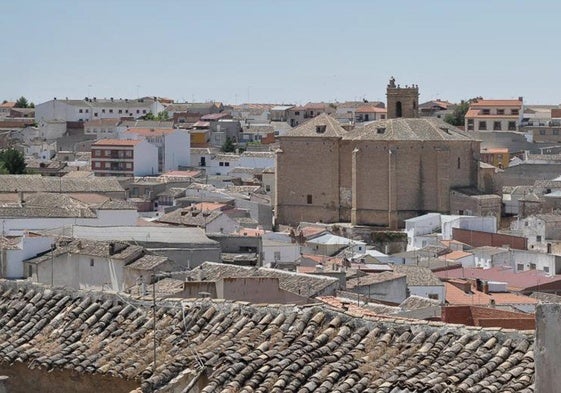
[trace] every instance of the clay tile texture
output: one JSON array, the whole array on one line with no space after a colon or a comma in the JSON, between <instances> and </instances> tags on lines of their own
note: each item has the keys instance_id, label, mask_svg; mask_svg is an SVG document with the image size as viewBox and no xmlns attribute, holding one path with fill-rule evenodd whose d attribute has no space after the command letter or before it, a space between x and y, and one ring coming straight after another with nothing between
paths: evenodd
<instances>
[{"instance_id":1,"label":"clay tile texture","mask_svg":"<svg viewBox=\"0 0 561 393\"><path fill-rule=\"evenodd\" d=\"M84 376L92 378L93 387L87 392L104 391L97 382L114 381L111 392L166 392L197 391L202 393L221 392L303 393L320 392L443 392L510 392L525 393L534 392L534 336L530 332L466 327L462 325L383 319L371 317L356 318L321 304L306 307L258 305L236 302L201 300L171 300L157 302L154 331L151 303L105 293L71 291L44 288L30 284L0 281L0 365L6 373L18 366L58 377L51 384L64 383L63 377L77 381ZM37 391L36 381L19 377L18 391ZM154 370L152 354L154 335L157 356ZM127 390L121 389L121 383L127 382ZM18 378L13 372L11 379Z\"/></svg>"}]
</instances>

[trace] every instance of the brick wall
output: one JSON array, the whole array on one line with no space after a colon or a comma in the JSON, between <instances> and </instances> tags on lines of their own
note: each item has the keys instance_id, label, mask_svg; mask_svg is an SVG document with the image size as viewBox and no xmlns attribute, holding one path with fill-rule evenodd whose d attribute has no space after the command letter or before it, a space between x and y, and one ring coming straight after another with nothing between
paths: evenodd
<instances>
[{"instance_id":1,"label":"brick wall","mask_svg":"<svg viewBox=\"0 0 561 393\"><path fill-rule=\"evenodd\" d=\"M535 318L534 314L528 314L512 312L488 307L464 306L448 306L443 308L442 313L442 321L449 323L456 323L474 326L489 327L498 327L525 330L530 330L535 329Z\"/></svg>"},{"instance_id":2,"label":"brick wall","mask_svg":"<svg viewBox=\"0 0 561 393\"><path fill-rule=\"evenodd\" d=\"M505 245L509 245L511 249L527 250L527 239L523 237L501 234L455 228L454 227L452 235L453 239L470 245L474 247L488 246L501 247Z\"/></svg>"}]
</instances>

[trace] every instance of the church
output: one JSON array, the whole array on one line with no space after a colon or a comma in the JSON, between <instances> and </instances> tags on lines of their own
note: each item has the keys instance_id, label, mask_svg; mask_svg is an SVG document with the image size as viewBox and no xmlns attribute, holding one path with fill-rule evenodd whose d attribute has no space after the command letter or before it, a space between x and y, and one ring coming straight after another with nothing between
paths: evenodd
<instances>
[{"instance_id":1,"label":"church","mask_svg":"<svg viewBox=\"0 0 561 393\"><path fill-rule=\"evenodd\" d=\"M280 147L277 152L275 214L276 224L295 225L302 221L331 223L340 222L397 229L403 226L404 220L429 212L449 213L451 209L451 195L454 189L477 189L480 143L471 135L437 118L418 118L418 85L400 87L392 77L387 87L387 119L372 122L347 132L333 117L323 114L312 119L279 138Z\"/></svg>"}]
</instances>

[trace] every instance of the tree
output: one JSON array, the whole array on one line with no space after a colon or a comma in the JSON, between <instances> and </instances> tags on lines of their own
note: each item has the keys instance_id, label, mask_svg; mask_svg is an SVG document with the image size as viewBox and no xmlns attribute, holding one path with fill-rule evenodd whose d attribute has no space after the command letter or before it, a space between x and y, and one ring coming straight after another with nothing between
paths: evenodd
<instances>
[{"instance_id":1,"label":"tree","mask_svg":"<svg viewBox=\"0 0 561 393\"><path fill-rule=\"evenodd\" d=\"M15 149L11 148L0 152L0 167L2 168L10 174L21 174L25 173L25 168L26 166L24 157L22 153Z\"/></svg>"},{"instance_id":2,"label":"tree","mask_svg":"<svg viewBox=\"0 0 561 393\"><path fill-rule=\"evenodd\" d=\"M159 121L167 121L169 119L169 115L168 112L164 111L160 111L162 112L159 112L156 118Z\"/></svg>"},{"instance_id":3,"label":"tree","mask_svg":"<svg viewBox=\"0 0 561 393\"><path fill-rule=\"evenodd\" d=\"M14 106L16 108L30 108L28 100L23 96L16 101L16 102Z\"/></svg>"},{"instance_id":4,"label":"tree","mask_svg":"<svg viewBox=\"0 0 561 393\"><path fill-rule=\"evenodd\" d=\"M221 148L222 151L225 152L234 152L235 150L235 146L231 138L227 137L226 141L224 143Z\"/></svg>"},{"instance_id":5,"label":"tree","mask_svg":"<svg viewBox=\"0 0 561 393\"><path fill-rule=\"evenodd\" d=\"M480 97L477 98L473 98L466 100L462 100L455 108L452 114L447 114L444 119L444 121L455 126L465 126L465 116L469 108L470 104L482 98Z\"/></svg>"},{"instance_id":6,"label":"tree","mask_svg":"<svg viewBox=\"0 0 561 393\"><path fill-rule=\"evenodd\" d=\"M145 115L141 117L141 119L146 120L155 120L156 118L153 113L150 112Z\"/></svg>"}]
</instances>

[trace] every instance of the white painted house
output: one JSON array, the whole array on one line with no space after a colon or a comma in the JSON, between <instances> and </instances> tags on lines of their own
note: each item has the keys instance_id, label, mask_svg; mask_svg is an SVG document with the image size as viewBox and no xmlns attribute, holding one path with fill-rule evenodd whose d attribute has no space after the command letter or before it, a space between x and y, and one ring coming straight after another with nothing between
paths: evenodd
<instances>
[{"instance_id":1,"label":"white painted house","mask_svg":"<svg viewBox=\"0 0 561 393\"><path fill-rule=\"evenodd\" d=\"M27 259L32 258L43 252L50 250L52 244L54 239L51 237L41 236L27 232L23 232L19 236L0 236L0 277L10 279L20 279L25 277L23 261Z\"/></svg>"},{"instance_id":2,"label":"white painted house","mask_svg":"<svg viewBox=\"0 0 561 393\"><path fill-rule=\"evenodd\" d=\"M262 254L263 252L262 262L264 267L273 267L282 268L283 265L289 265L293 266L299 264L300 258L301 257L299 244L293 241L293 240L288 233L272 232L267 232L262 235Z\"/></svg>"},{"instance_id":3,"label":"white painted house","mask_svg":"<svg viewBox=\"0 0 561 393\"><path fill-rule=\"evenodd\" d=\"M188 131L179 129L157 128L142 128L138 127L128 129L122 133L121 138L126 139L143 139L158 149L158 170L160 173L172 170L177 170L180 166L185 167L190 166L191 162L190 137Z\"/></svg>"},{"instance_id":4,"label":"white painted house","mask_svg":"<svg viewBox=\"0 0 561 393\"><path fill-rule=\"evenodd\" d=\"M150 113L155 115L164 110L164 106L159 102L151 98L131 99L97 99L96 97L90 98L86 97L85 99L55 99L36 105L35 110L35 117L38 122L57 120L67 122L84 122L89 120L102 119L116 119L124 117L129 117L138 118Z\"/></svg>"}]
</instances>

